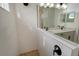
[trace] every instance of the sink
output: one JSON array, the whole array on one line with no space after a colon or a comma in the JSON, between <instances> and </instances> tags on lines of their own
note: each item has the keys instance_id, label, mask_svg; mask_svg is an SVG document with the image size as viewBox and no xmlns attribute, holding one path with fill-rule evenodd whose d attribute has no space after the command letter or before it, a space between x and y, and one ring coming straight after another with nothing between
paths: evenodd
<instances>
[{"instance_id":1,"label":"sink","mask_svg":"<svg viewBox=\"0 0 79 59\"><path fill-rule=\"evenodd\" d=\"M52 28L48 30L48 32L55 33L61 33L65 32L76 31L73 29L69 29L71 28L62 29Z\"/></svg>"}]
</instances>

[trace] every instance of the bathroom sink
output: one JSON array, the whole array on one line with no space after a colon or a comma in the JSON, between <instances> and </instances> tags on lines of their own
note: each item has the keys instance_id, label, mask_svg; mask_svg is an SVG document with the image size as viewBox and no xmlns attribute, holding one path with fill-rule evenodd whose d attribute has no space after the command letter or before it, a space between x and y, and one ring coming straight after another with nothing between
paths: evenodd
<instances>
[{"instance_id":1,"label":"bathroom sink","mask_svg":"<svg viewBox=\"0 0 79 59\"><path fill-rule=\"evenodd\" d=\"M74 29L66 28L68 29L63 29L51 28L53 29L49 29L48 32L55 33L61 33L65 32L76 31Z\"/></svg>"}]
</instances>

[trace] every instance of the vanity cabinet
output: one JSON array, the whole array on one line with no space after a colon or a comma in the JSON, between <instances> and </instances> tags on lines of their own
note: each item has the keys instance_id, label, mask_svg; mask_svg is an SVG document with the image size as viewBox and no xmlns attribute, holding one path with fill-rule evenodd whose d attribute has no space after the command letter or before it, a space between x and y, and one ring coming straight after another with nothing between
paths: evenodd
<instances>
[{"instance_id":1,"label":"vanity cabinet","mask_svg":"<svg viewBox=\"0 0 79 59\"><path fill-rule=\"evenodd\" d=\"M56 34L62 37L71 41L74 41L74 35L75 31L71 31L69 32L57 33Z\"/></svg>"}]
</instances>

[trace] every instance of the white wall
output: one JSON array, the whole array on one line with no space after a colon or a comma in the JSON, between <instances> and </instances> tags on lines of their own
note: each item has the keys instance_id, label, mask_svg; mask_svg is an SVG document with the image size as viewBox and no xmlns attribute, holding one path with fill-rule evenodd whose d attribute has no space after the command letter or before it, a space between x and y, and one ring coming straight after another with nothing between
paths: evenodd
<instances>
[{"instance_id":1,"label":"white wall","mask_svg":"<svg viewBox=\"0 0 79 59\"><path fill-rule=\"evenodd\" d=\"M12 8L9 9L11 9L10 12L8 12L5 10L1 8L0 9L0 57L2 54L2 56L6 55L4 56L16 55L17 53L18 48L17 47L17 39L16 26L14 15L13 16L12 10L13 6L14 5L10 5L11 8L12 6Z\"/></svg>"},{"instance_id":2,"label":"white wall","mask_svg":"<svg viewBox=\"0 0 79 59\"><path fill-rule=\"evenodd\" d=\"M17 29L18 35L19 47L19 51L20 53L25 51L25 52L35 49L37 49L37 42L36 35L37 21L37 5L35 4L29 4L28 6L24 6L24 5L19 3L17 4L16 5L16 10L18 18L17 21Z\"/></svg>"},{"instance_id":3,"label":"white wall","mask_svg":"<svg viewBox=\"0 0 79 59\"><path fill-rule=\"evenodd\" d=\"M37 22L37 5L35 4L29 4L29 6L24 6L23 4L19 3L17 4L13 5L15 4L10 4L10 8L11 10L12 11L8 12L5 10L1 8L0 9L0 55L15 55L22 52L26 52L34 49L37 49L37 39L38 39L36 34ZM14 7L15 6L17 7Z\"/></svg>"}]
</instances>

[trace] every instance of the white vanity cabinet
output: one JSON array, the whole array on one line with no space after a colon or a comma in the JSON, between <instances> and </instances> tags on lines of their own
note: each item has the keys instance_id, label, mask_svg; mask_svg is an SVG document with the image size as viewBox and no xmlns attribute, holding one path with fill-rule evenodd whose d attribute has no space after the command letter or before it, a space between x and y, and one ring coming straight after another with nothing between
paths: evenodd
<instances>
[{"instance_id":1,"label":"white vanity cabinet","mask_svg":"<svg viewBox=\"0 0 79 59\"><path fill-rule=\"evenodd\" d=\"M75 31L70 31L68 32L56 33L58 35L71 41L74 41L74 35Z\"/></svg>"}]
</instances>

